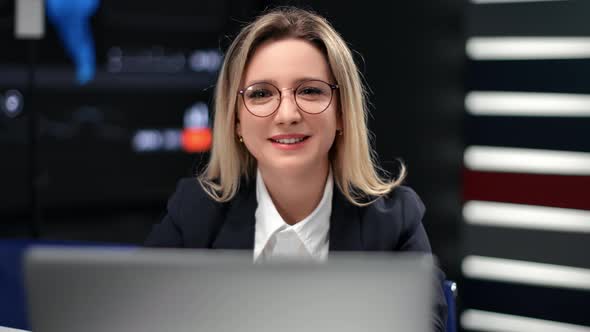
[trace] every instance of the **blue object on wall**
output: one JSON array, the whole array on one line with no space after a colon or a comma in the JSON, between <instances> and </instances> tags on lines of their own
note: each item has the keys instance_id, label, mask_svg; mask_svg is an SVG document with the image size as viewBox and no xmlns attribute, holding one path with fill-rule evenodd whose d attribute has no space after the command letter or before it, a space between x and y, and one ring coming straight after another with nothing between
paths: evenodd
<instances>
[{"instance_id":1,"label":"blue object on wall","mask_svg":"<svg viewBox=\"0 0 590 332\"><path fill-rule=\"evenodd\" d=\"M81 84L87 83L94 77L96 64L95 63L95 50L89 22L90 18L96 11L99 5L99 0L46 0L46 11L50 22L54 25L62 41L67 52L75 64L77 81Z\"/></svg>"}]
</instances>

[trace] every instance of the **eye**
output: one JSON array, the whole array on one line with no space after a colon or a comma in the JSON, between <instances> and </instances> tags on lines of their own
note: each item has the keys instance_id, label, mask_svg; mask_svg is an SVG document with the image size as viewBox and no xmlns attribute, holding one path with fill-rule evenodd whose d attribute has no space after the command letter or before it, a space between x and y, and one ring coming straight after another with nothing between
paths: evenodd
<instances>
[{"instance_id":1,"label":"eye","mask_svg":"<svg viewBox=\"0 0 590 332\"><path fill-rule=\"evenodd\" d=\"M299 94L302 95L316 95L323 94L323 93L322 89L315 87L303 87L299 89Z\"/></svg>"},{"instance_id":2,"label":"eye","mask_svg":"<svg viewBox=\"0 0 590 332\"><path fill-rule=\"evenodd\" d=\"M267 89L252 89L254 90L250 90L246 91L246 97L250 99L260 99L272 97L273 93L273 92Z\"/></svg>"}]
</instances>

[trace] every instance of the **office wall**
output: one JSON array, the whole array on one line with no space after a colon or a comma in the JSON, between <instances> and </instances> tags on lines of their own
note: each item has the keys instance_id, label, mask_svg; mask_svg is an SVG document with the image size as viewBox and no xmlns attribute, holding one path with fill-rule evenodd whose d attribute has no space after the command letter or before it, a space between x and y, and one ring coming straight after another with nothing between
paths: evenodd
<instances>
[{"instance_id":1,"label":"office wall","mask_svg":"<svg viewBox=\"0 0 590 332\"><path fill-rule=\"evenodd\" d=\"M548 1L538 2L470 4L467 11L468 53L465 129L466 145L463 176L464 254L462 269L464 276L462 299L467 310L462 317L462 325L469 330L483 330L492 325L498 330L519 324L521 330L588 330L590 325L588 306L590 299L590 253L589 222L590 129L589 22L590 3L586 1Z\"/></svg>"}]
</instances>

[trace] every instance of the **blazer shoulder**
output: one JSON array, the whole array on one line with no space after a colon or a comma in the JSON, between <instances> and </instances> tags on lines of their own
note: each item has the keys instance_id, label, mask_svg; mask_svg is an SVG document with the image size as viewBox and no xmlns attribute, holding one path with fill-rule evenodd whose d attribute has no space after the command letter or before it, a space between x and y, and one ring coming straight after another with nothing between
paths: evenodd
<instances>
[{"instance_id":1,"label":"blazer shoulder","mask_svg":"<svg viewBox=\"0 0 590 332\"><path fill-rule=\"evenodd\" d=\"M364 208L362 220L365 240L365 244L369 249L378 250L407 250L430 251L430 246L424 232L422 223L422 219L425 213L425 206L418 194L411 188L407 186L398 186L389 193L378 198L371 204Z\"/></svg>"},{"instance_id":2,"label":"blazer shoulder","mask_svg":"<svg viewBox=\"0 0 590 332\"><path fill-rule=\"evenodd\" d=\"M219 226L222 221L225 208L225 203L219 203L207 194L196 178L183 178L178 181L175 191L169 199L167 204L166 215L160 223L153 226L152 230L144 244L154 246L193 247L205 247L209 245Z\"/></svg>"},{"instance_id":3,"label":"blazer shoulder","mask_svg":"<svg viewBox=\"0 0 590 332\"><path fill-rule=\"evenodd\" d=\"M416 192L411 188L407 186L398 186L386 195L379 197L374 203L369 206L379 212L387 214L401 214L404 219L409 218L414 219L417 215L420 219L424 214L426 209L424 203Z\"/></svg>"},{"instance_id":4,"label":"blazer shoulder","mask_svg":"<svg viewBox=\"0 0 590 332\"><path fill-rule=\"evenodd\" d=\"M196 200L199 200L205 202L213 202L217 203L213 198L208 195L196 177L185 177L178 180L175 192L173 196L178 195L183 198L187 196L191 197Z\"/></svg>"},{"instance_id":5,"label":"blazer shoulder","mask_svg":"<svg viewBox=\"0 0 590 332\"><path fill-rule=\"evenodd\" d=\"M170 199L168 205L168 212L177 216L181 222L189 222L192 224L199 221L205 221L207 216L212 216L217 215L219 211L224 209L226 204L218 202L211 197L205 190L196 178L183 178L178 181L176 190Z\"/></svg>"}]
</instances>

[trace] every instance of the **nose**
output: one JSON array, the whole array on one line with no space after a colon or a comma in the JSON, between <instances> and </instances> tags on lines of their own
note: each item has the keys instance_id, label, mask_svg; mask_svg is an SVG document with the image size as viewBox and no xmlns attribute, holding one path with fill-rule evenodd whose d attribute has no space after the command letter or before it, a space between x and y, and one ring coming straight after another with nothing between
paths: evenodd
<instances>
[{"instance_id":1,"label":"nose","mask_svg":"<svg viewBox=\"0 0 590 332\"><path fill-rule=\"evenodd\" d=\"M300 110L295 101L294 89L288 88L281 90L281 98L279 107L275 115L275 122L279 123L288 124L296 123L300 121L302 117Z\"/></svg>"}]
</instances>

